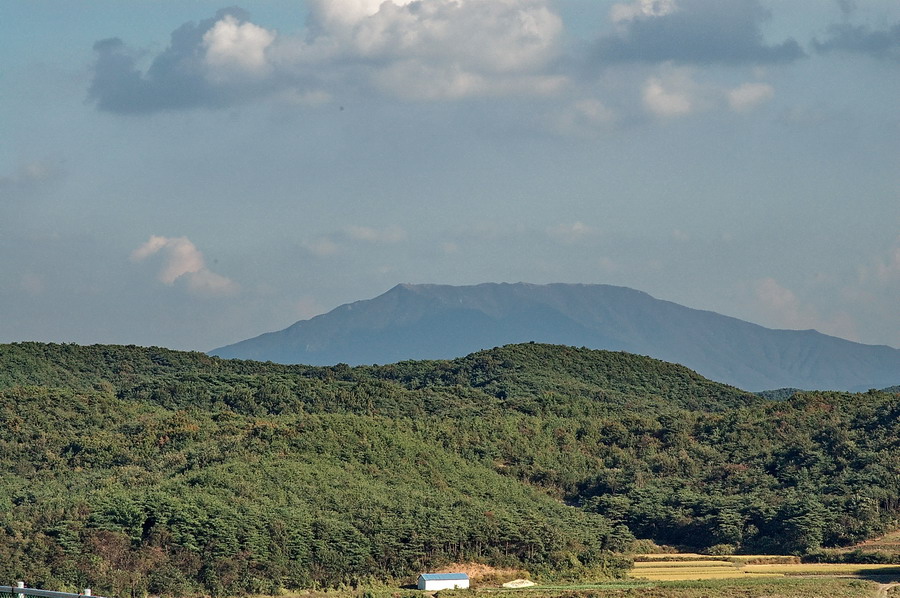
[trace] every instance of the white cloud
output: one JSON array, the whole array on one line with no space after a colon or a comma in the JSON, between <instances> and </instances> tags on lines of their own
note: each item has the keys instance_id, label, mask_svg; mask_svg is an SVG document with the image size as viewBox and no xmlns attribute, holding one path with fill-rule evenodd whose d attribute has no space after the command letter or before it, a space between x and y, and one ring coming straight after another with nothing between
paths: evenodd
<instances>
[{"instance_id":1,"label":"white cloud","mask_svg":"<svg viewBox=\"0 0 900 598\"><path fill-rule=\"evenodd\" d=\"M320 238L305 242L303 245L306 249L315 255L321 257L326 257L338 254L341 249L334 241L326 237Z\"/></svg>"},{"instance_id":2,"label":"white cloud","mask_svg":"<svg viewBox=\"0 0 900 598\"><path fill-rule=\"evenodd\" d=\"M886 253L873 259L869 263L858 268L858 287L882 287L900 284L900 236L893 245L886 252Z\"/></svg>"},{"instance_id":3,"label":"white cloud","mask_svg":"<svg viewBox=\"0 0 900 598\"><path fill-rule=\"evenodd\" d=\"M237 289L237 285L232 281L226 277L215 273L205 268L203 268L186 276L187 283L190 290L199 294L218 295L225 295L234 293Z\"/></svg>"},{"instance_id":4,"label":"white cloud","mask_svg":"<svg viewBox=\"0 0 900 598\"><path fill-rule=\"evenodd\" d=\"M402 6L408 5L413 0L311 0L309 4L315 20L320 23L335 25L352 26L369 17L378 13L381 6L385 1L395 5Z\"/></svg>"},{"instance_id":5,"label":"white cloud","mask_svg":"<svg viewBox=\"0 0 900 598\"><path fill-rule=\"evenodd\" d=\"M573 108L582 118L585 121L592 124L607 124L615 118L615 113L598 100L592 98L578 101L573 104Z\"/></svg>"},{"instance_id":6,"label":"white cloud","mask_svg":"<svg viewBox=\"0 0 900 598\"><path fill-rule=\"evenodd\" d=\"M788 329L814 329L824 333L852 340L857 339L857 328L853 319L845 313L838 313L828 318L822 318L814 306L803 301L791 290L778 283L774 278L768 277L755 282L754 291L757 306L770 326Z\"/></svg>"},{"instance_id":7,"label":"white cloud","mask_svg":"<svg viewBox=\"0 0 900 598\"><path fill-rule=\"evenodd\" d=\"M642 93L642 100L645 108L657 116L664 117L671 117L687 115L693 110L695 106L688 81L681 77L665 81L658 77L651 77L645 82Z\"/></svg>"},{"instance_id":8,"label":"white cloud","mask_svg":"<svg viewBox=\"0 0 900 598\"><path fill-rule=\"evenodd\" d=\"M846 272L809 273L800 290L787 288L773 278L766 278L754 281L741 291L753 299L750 309L760 323L769 326L791 329L815 329L825 333L853 340L864 338L866 343L880 343L900 347L900 328L893 324L900 320L900 238L885 251L858 268L855 277Z\"/></svg>"},{"instance_id":9,"label":"white cloud","mask_svg":"<svg viewBox=\"0 0 900 598\"><path fill-rule=\"evenodd\" d=\"M615 112L609 108L599 100L594 98L586 98L574 102L567 106L555 116L553 123L556 132L566 135L572 135L586 137L593 135L615 122L616 116Z\"/></svg>"},{"instance_id":10,"label":"white cloud","mask_svg":"<svg viewBox=\"0 0 900 598\"><path fill-rule=\"evenodd\" d=\"M187 237L172 238L154 235L145 243L132 252L131 259L137 263L157 254L163 254L163 265L157 276L158 280L167 285L173 285L179 280L183 280L191 292L204 295L223 295L232 294L238 290L238 285L229 279L211 271L206 267L203 255Z\"/></svg>"},{"instance_id":11,"label":"white cloud","mask_svg":"<svg viewBox=\"0 0 900 598\"><path fill-rule=\"evenodd\" d=\"M404 241L407 237L406 231L398 226L391 226L380 228L355 225L348 225L341 230L328 235L312 239L303 243L303 247L312 254L319 257L328 257L341 254L353 241L374 244L394 244Z\"/></svg>"},{"instance_id":12,"label":"white cloud","mask_svg":"<svg viewBox=\"0 0 900 598\"><path fill-rule=\"evenodd\" d=\"M59 175L59 169L56 165L46 161L34 161L22 165L19 169L17 178L21 181L36 182L44 181L55 177Z\"/></svg>"},{"instance_id":13,"label":"white cloud","mask_svg":"<svg viewBox=\"0 0 900 598\"><path fill-rule=\"evenodd\" d=\"M392 226L381 229L370 227L352 225L345 228L346 235L355 240L373 243L397 243L406 239L406 232L401 228L396 226Z\"/></svg>"},{"instance_id":14,"label":"white cloud","mask_svg":"<svg viewBox=\"0 0 900 598\"><path fill-rule=\"evenodd\" d=\"M562 30L562 20L539 0L435 0L413 3L398 3L388 0L380 5L377 11L357 20L350 31L331 30L330 35L343 37L342 42L360 56L399 59L417 58L431 64L457 64L465 70L499 73L526 72L543 65L555 55L557 43Z\"/></svg>"},{"instance_id":15,"label":"white cloud","mask_svg":"<svg viewBox=\"0 0 900 598\"><path fill-rule=\"evenodd\" d=\"M56 179L60 178L63 174L59 163L47 160L39 160L20 164L13 174L6 176L0 176L0 191L19 191L33 188Z\"/></svg>"},{"instance_id":16,"label":"white cloud","mask_svg":"<svg viewBox=\"0 0 900 598\"><path fill-rule=\"evenodd\" d=\"M446 65L440 66L417 60L402 60L373 73L372 80L376 87L385 93L404 96L409 99L422 100L459 99L480 94L489 86L489 81L482 75L463 70L457 65Z\"/></svg>"},{"instance_id":17,"label":"white cloud","mask_svg":"<svg viewBox=\"0 0 900 598\"><path fill-rule=\"evenodd\" d=\"M687 242L691 240L690 234L680 229L674 229L672 232L672 239L677 242Z\"/></svg>"},{"instance_id":18,"label":"white cloud","mask_svg":"<svg viewBox=\"0 0 900 598\"><path fill-rule=\"evenodd\" d=\"M878 261L874 269L876 279L883 283L896 282L900 282L900 244L892 249L886 258Z\"/></svg>"},{"instance_id":19,"label":"white cloud","mask_svg":"<svg viewBox=\"0 0 900 598\"><path fill-rule=\"evenodd\" d=\"M666 63L659 70L659 74L646 78L642 90L642 101L645 109L659 118L672 118L721 108L725 102L734 112L744 112L749 111L774 98L775 91L771 85L760 82L750 82L731 89L705 81L698 81L694 79L695 71L694 67L678 67Z\"/></svg>"},{"instance_id":20,"label":"white cloud","mask_svg":"<svg viewBox=\"0 0 900 598\"><path fill-rule=\"evenodd\" d=\"M755 289L756 299L764 306L768 309L778 314L783 321L790 321L792 325L802 319L799 314L799 302L795 294L790 290L780 285L774 278L769 277L756 282Z\"/></svg>"},{"instance_id":21,"label":"white cloud","mask_svg":"<svg viewBox=\"0 0 900 598\"><path fill-rule=\"evenodd\" d=\"M548 235L564 243L574 243L597 234L595 229L579 221L569 224L561 224L547 229Z\"/></svg>"},{"instance_id":22,"label":"white cloud","mask_svg":"<svg viewBox=\"0 0 900 598\"><path fill-rule=\"evenodd\" d=\"M311 107L321 106L331 101L332 97L329 93L323 90L304 91L296 89L287 89L274 94L274 99L281 104L288 106L313 106Z\"/></svg>"},{"instance_id":23,"label":"white cloud","mask_svg":"<svg viewBox=\"0 0 900 598\"><path fill-rule=\"evenodd\" d=\"M203 35L203 44L206 50L205 61L210 68L210 73L214 79L226 79L233 73L258 77L264 76L272 70L265 51L274 42L276 34L249 22L240 22L233 15L227 14Z\"/></svg>"},{"instance_id":24,"label":"white cloud","mask_svg":"<svg viewBox=\"0 0 900 598\"><path fill-rule=\"evenodd\" d=\"M885 252L857 268L857 275L854 279L845 281L835 281L835 288L830 292L840 297L853 312L866 314L867 328L865 335L872 342L884 343L896 347L900 347L900 327L895 324L900 321L900 243L900 237Z\"/></svg>"},{"instance_id":25,"label":"white cloud","mask_svg":"<svg viewBox=\"0 0 900 598\"><path fill-rule=\"evenodd\" d=\"M514 93L551 93L559 88L563 79L546 72L547 65L558 53L563 21L539 0L433 0L413 3L385 1L373 12L373 2L350 2L319 9L316 13L323 16L324 39L318 39L316 45L339 48L344 61L365 60L373 84L383 92L412 99L451 99L474 96Z\"/></svg>"},{"instance_id":26,"label":"white cloud","mask_svg":"<svg viewBox=\"0 0 900 598\"><path fill-rule=\"evenodd\" d=\"M132 260L141 261L152 255L164 250L166 255L164 266L160 272L158 277L161 282L170 285L183 275L197 272L204 267L204 259L201 253L187 237L171 238L159 236L151 236L147 242L132 253Z\"/></svg>"},{"instance_id":27,"label":"white cloud","mask_svg":"<svg viewBox=\"0 0 900 598\"><path fill-rule=\"evenodd\" d=\"M670 14L676 10L676 5L674 0L636 0L630 3L622 3L614 4L610 10L610 19L616 24L642 17L655 17L664 16Z\"/></svg>"},{"instance_id":28,"label":"white cloud","mask_svg":"<svg viewBox=\"0 0 900 598\"><path fill-rule=\"evenodd\" d=\"M308 319L320 314L325 313L325 311L314 297L310 296L304 296L294 302L291 308L291 312L294 318L299 319Z\"/></svg>"},{"instance_id":29,"label":"white cloud","mask_svg":"<svg viewBox=\"0 0 900 598\"><path fill-rule=\"evenodd\" d=\"M614 272L620 269L620 265L616 261L611 258L607 256L602 256L597 261L597 265L601 271L608 272Z\"/></svg>"},{"instance_id":30,"label":"white cloud","mask_svg":"<svg viewBox=\"0 0 900 598\"><path fill-rule=\"evenodd\" d=\"M765 83L744 83L738 87L727 91L727 96L728 102L733 111L742 112L751 110L773 98L775 94L774 88L770 85Z\"/></svg>"}]
</instances>

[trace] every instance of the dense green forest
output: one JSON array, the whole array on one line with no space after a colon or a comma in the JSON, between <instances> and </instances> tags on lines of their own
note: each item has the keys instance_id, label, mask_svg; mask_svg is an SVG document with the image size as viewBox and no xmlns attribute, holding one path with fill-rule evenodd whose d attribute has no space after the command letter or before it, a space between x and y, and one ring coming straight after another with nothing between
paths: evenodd
<instances>
[{"instance_id":1,"label":"dense green forest","mask_svg":"<svg viewBox=\"0 0 900 598\"><path fill-rule=\"evenodd\" d=\"M680 366L630 354L534 344L512 345L449 361L426 361L364 367L310 367L228 360L156 348L23 343L0 346L0 577L58 589L87 587L115 595L237 594L412 578L423 570L462 560L527 568L537 574L597 577L618 575L629 561L621 556L637 537L707 551L805 553L863 540L896 525L900 511L900 394L797 393L777 401L714 383Z\"/></svg>"}]
</instances>

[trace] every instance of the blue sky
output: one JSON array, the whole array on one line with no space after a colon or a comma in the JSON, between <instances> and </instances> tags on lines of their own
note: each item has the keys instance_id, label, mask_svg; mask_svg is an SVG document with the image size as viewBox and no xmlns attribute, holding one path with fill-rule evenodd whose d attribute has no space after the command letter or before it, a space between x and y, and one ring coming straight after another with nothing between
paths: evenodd
<instances>
[{"instance_id":1,"label":"blue sky","mask_svg":"<svg viewBox=\"0 0 900 598\"><path fill-rule=\"evenodd\" d=\"M224 3L171 1L64 3L38 0L0 3L0 341L114 342L205 350L288 325L350 301L373 297L400 282L463 284L498 281L607 283L632 287L672 301L780 328L812 328L862 342L900 347L900 6L892 0L650 0L619 2L592 0L333 0Z\"/></svg>"}]
</instances>

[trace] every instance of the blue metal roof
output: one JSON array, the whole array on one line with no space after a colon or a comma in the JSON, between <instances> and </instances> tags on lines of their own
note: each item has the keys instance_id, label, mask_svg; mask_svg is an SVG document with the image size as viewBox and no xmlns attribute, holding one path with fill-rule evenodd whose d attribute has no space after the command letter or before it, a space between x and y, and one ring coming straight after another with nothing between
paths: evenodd
<instances>
[{"instance_id":1,"label":"blue metal roof","mask_svg":"<svg viewBox=\"0 0 900 598\"><path fill-rule=\"evenodd\" d=\"M429 580L468 580L468 575L464 573L424 573L420 575L420 579Z\"/></svg>"}]
</instances>

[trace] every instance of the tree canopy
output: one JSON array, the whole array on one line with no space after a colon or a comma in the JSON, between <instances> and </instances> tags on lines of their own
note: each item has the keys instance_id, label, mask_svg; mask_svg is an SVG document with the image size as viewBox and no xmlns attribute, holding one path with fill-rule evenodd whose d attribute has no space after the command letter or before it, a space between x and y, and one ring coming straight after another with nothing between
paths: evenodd
<instances>
[{"instance_id":1,"label":"tree canopy","mask_svg":"<svg viewBox=\"0 0 900 598\"><path fill-rule=\"evenodd\" d=\"M863 540L896 524L900 511L900 394L796 393L777 402L709 381L683 367L633 355L537 344L511 345L448 361L404 362L386 366L293 366L230 360L157 348L20 343L0 348L0 576L58 589L88 587L118 595L273 592L280 588L329 587L375 580L409 580L422 570L461 560L526 567L538 572L616 575L628 562L618 556L637 537L704 550L801 553Z\"/></svg>"}]
</instances>

